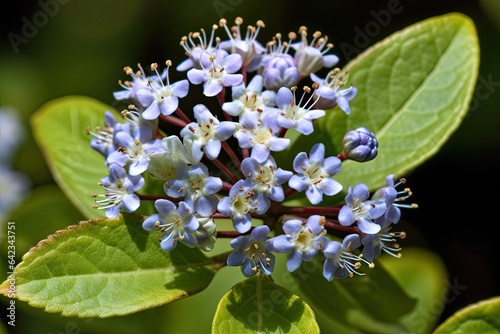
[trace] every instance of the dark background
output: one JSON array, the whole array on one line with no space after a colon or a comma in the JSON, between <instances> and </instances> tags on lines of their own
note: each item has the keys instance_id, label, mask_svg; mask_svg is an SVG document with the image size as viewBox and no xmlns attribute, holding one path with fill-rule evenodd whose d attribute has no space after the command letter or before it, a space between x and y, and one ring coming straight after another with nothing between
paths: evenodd
<instances>
[{"instance_id":1,"label":"dark background","mask_svg":"<svg viewBox=\"0 0 500 334\"><path fill-rule=\"evenodd\" d=\"M117 79L126 79L122 69L126 65L161 63L168 58L175 64L185 58L179 44L181 36L203 27L207 30L223 16L231 23L236 16L242 16L247 24L253 24L260 18L267 24L258 41L267 41L276 32L296 31L299 26L305 25L312 31L319 30L328 35L337 46L344 42L354 45L359 30L364 30L367 23L373 21L373 13L385 10L392 1L252 1L248 0L202 1L96 1L71 0L59 5L57 11L15 52L7 36L11 32L21 35L26 18L31 22L42 9L40 2L32 1L9 2L9 10L3 9L0 55L0 105L16 107L27 128L29 115L49 100L67 95L87 95L114 106L112 92L119 89ZM443 319L464 306L500 294L499 286L497 238L499 220L497 211L499 183L497 157L500 150L499 88L500 84L500 6L496 0L472 1L399 0L401 12L391 16L388 24L366 42L368 46L409 25L430 17L451 12L461 12L472 18L476 24L481 50L480 81L469 112L460 127L443 147L439 153L408 175L408 182L421 209L403 213L410 225L413 234L404 242L404 246L423 245L439 254L445 262L450 279L468 287L456 300L445 305ZM33 140L29 136L17 154L13 168L28 174L35 188L54 183ZM356 54L344 54L336 47L333 51L341 58L341 67Z\"/></svg>"}]
</instances>

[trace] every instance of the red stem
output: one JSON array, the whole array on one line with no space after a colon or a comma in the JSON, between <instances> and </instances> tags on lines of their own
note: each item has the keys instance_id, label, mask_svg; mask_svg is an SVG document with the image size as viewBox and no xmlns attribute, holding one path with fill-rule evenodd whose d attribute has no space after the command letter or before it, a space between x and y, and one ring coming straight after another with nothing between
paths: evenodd
<instances>
[{"instance_id":1,"label":"red stem","mask_svg":"<svg viewBox=\"0 0 500 334\"><path fill-rule=\"evenodd\" d=\"M169 200L173 202L178 202L182 199L178 198L174 198L164 195L148 195L140 194L136 193L136 194L141 200L145 200L154 201L160 199L164 199Z\"/></svg>"},{"instance_id":2,"label":"red stem","mask_svg":"<svg viewBox=\"0 0 500 334\"><path fill-rule=\"evenodd\" d=\"M338 154L337 157L337 158L341 160L341 161L348 160L348 157L344 156L342 152Z\"/></svg>"},{"instance_id":3,"label":"red stem","mask_svg":"<svg viewBox=\"0 0 500 334\"><path fill-rule=\"evenodd\" d=\"M227 154L228 154L235 165L239 170L241 164L240 160L234 151L229 145L227 142L223 141L221 141L222 147Z\"/></svg>"},{"instance_id":4,"label":"red stem","mask_svg":"<svg viewBox=\"0 0 500 334\"><path fill-rule=\"evenodd\" d=\"M222 189L228 191L232 188L233 185L225 181L222 181L223 186Z\"/></svg>"},{"instance_id":5,"label":"red stem","mask_svg":"<svg viewBox=\"0 0 500 334\"><path fill-rule=\"evenodd\" d=\"M211 217L214 218L231 218L227 215L226 215L219 213L213 213Z\"/></svg>"},{"instance_id":6,"label":"red stem","mask_svg":"<svg viewBox=\"0 0 500 334\"><path fill-rule=\"evenodd\" d=\"M293 188L289 188L285 190L284 194L285 198L288 197L297 191L297 190Z\"/></svg>"},{"instance_id":7,"label":"red stem","mask_svg":"<svg viewBox=\"0 0 500 334\"><path fill-rule=\"evenodd\" d=\"M184 127L189 123L187 123L183 120L180 119L176 117L170 116L166 116L162 114L159 115L160 119L166 122L179 127Z\"/></svg>"},{"instance_id":8,"label":"red stem","mask_svg":"<svg viewBox=\"0 0 500 334\"><path fill-rule=\"evenodd\" d=\"M340 207L293 207L281 206L279 209L278 213L281 214L286 214L309 215L316 214L323 215L327 215L338 214L340 210Z\"/></svg>"},{"instance_id":9,"label":"red stem","mask_svg":"<svg viewBox=\"0 0 500 334\"><path fill-rule=\"evenodd\" d=\"M183 120L187 124L192 122L183 111L179 108L178 107L175 111L175 112L179 118Z\"/></svg>"},{"instance_id":10,"label":"red stem","mask_svg":"<svg viewBox=\"0 0 500 334\"><path fill-rule=\"evenodd\" d=\"M216 97L219 103L221 107L225 101L225 88L223 88L220 93L218 93ZM226 117L229 116L231 116L224 113L224 115L228 115L225 117L228 118Z\"/></svg>"},{"instance_id":11,"label":"red stem","mask_svg":"<svg viewBox=\"0 0 500 334\"><path fill-rule=\"evenodd\" d=\"M211 160L216 166L220 168L223 173L234 183L235 183L239 180L222 162L217 159L213 159L215 160Z\"/></svg>"},{"instance_id":12,"label":"red stem","mask_svg":"<svg viewBox=\"0 0 500 334\"><path fill-rule=\"evenodd\" d=\"M217 238L235 238L241 236L242 234L238 233L240 232L232 231L217 231Z\"/></svg>"},{"instance_id":13,"label":"red stem","mask_svg":"<svg viewBox=\"0 0 500 334\"><path fill-rule=\"evenodd\" d=\"M361 234L361 233L358 227L354 226L343 226L336 220L327 220L324 226L328 229L336 230L349 233Z\"/></svg>"}]
</instances>

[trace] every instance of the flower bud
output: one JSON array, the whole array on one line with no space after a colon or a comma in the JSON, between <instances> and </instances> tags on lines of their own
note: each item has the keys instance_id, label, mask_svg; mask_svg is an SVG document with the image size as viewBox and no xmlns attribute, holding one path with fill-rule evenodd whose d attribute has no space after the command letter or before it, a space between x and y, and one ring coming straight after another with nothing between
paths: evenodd
<instances>
[{"instance_id":1,"label":"flower bud","mask_svg":"<svg viewBox=\"0 0 500 334\"><path fill-rule=\"evenodd\" d=\"M264 85L267 89L276 91L280 88L284 86L289 88L293 86L297 85L300 79L300 73L296 65L295 61L293 57L287 54L283 54L274 57L266 63L263 74L264 78Z\"/></svg>"},{"instance_id":2,"label":"flower bud","mask_svg":"<svg viewBox=\"0 0 500 334\"><path fill-rule=\"evenodd\" d=\"M364 162L369 161L373 159L377 156L378 150L378 141L374 134L366 128L362 127L357 129L350 131L344 136L343 141L343 148L342 155L346 158L360 162Z\"/></svg>"}]
</instances>

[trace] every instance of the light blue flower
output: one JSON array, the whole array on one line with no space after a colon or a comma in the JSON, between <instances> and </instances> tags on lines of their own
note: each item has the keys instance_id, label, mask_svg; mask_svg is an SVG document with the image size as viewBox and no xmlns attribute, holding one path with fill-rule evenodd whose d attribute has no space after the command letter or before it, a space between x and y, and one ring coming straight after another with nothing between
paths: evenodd
<instances>
[{"instance_id":1,"label":"light blue flower","mask_svg":"<svg viewBox=\"0 0 500 334\"><path fill-rule=\"evenodd\" d=\"M325 248L329 241L326 235L327 231L324 229L325 217L317 215L311 215L306 222L299 219L294 219L286 221L283 225L284 234L270 239L268 249L275 252L284 253L291 253L288 258L287 263L287 267L288 271L292 272L299 268L303 261L311 261L314 256Z\"/></svg>"},{"instance_id":2,"label":"light blue flower","mask_svg":"<svg viewBox=\"0 0 500 334\"><path fill-rule=\"evenodd\" d=\"M338 68L335 68L326 75L325 79L322 79L315 74L311 72L310 77L312 81L319 84L318 88L315 92L319 97L316 107L327 110L333 108L338 105L348 116L350 113L350 108L349 101L353 99L357 94L357 90L354 86L346 87L348 77L348 73L343 76Z\"/></svg>"},{"instance_id":3,"label":"light blue flower","mask_svg":"<svg viewBox=\"0 0 500 334\"><path fill-rule=\"evenodd\" d=\"M385 202L387 209L384 215L387 220L396 225L400 221L401 213L400 208L409 208L413 209L418 208L418 205L414 203L409 204L405 203L399 203L404 201L409 198L412 194L410 188L404 188L403 190L399 191L395 188L406 183L406 179L402 178L396 184L394 181L394 175L391 174L386 177L386 182L387 186L382 188L378 190L372 195L371 200L382 200Z\"/></svg>"},{"instance_id":4,"label":"light blue flower","mask_svg":"<svg viewBox=\"0 0 500 334\"><path fill-rule=\"evenodd\" d=\"M325 159L325 147L321 142L313 146L308 157L305 152L301 152L294 158L293 167L296 173L289 179L289 186L298 191L305 191L307 197L311 203L315 205L319 203L323 200L323 195L332 196L338 193L342 190L342 185L331 178L341 170L341 161L337 158L332 156Z\"/></svg>"},{"instance_id":5,"label":"light blue flower","mask_svg":"<svg viewBox=\"0 0 500 334\"><path fill-rule=\"evenodd\" d=\"M317 31L313 34L313 38L308 44L307 37L307 28L303 26L299 29L300 41L298 42L292 43L291 46L295 51L294 57L296 61L301 77L307 76L319 70L324 67L330 68L337 64L339 60L337 56L332 54L328 55L326 53L333 48L333 44L328 42L328 36L321 37L321 32Z\"/></svg>"},{"instance_id":6,"label":"light blue flower","mask_svg":"<svg viewBox=\"0 0 500 334\"><path fill-rule=\"evenodd\" d=\"M167 195L174 198L184 197L184 201L199 214L204 217L210 216L217 207L218 199L216 195L222 188L222 183L221 178L210 176L208 169L203 163L199 163L191 166L181 165L177 168L177 174L176 179L167 181L164 186L164 190Z\"/></svg>"},{"instance_id":7,"label":"light blue flower","mask_svg":"<svg viewBox=\"0 0 500 334\"><path fill-rule=\"evenodd\" d=\"M348 193L345 198L346 203L341 209L338 216L339 223L344 226L349 226L356 222L361 232L371 234L378 233L381 227L374 223L373 219L377 218L384 214L386 207L383 201L368 201L369 194L368 187L364 184L359 184L354 187L348 187Z\"/></svg>"},{"instance_id":8,"label":"light blue flower","mask_svg":"<svg viewBox=\"0 0 500 334\"><path fill-rule=\"evenodd\" d=\"M90 141L90 146L95 150L102 154L106 158L113 152L117 149L114 140L115 131L120 132L122 128L123 124L117 122L113 114L109 111L105 111L104 116L104 127L97 126L94 132L89 129L91 128L87 128L87 134L94 136Z\"/></svg>"},{"instance_id":9,"label":"light blue flower","mask_svg":"<svg viewBox=\"0 0 500 334\"><path fill-rule=\"evenodd\" d=\"M132 81L124 81L126 82L119 81L120 86L122 86L123 90L113 92L113 95L116 100L125 100L129 99L136 100L137 98L137 91L142 88L147 88L150 83L150 79L154 82L158 80L163 80L167 74L165 70L159 77L156 75L150 76L146 76L141 64L138 65L139 70L135 72L130 66L123 67L126 74L131 76Z\"/></svg>"},{"instance_id":10,"label":"light blue flower","mask_svg":"<svg viewBox=\"0 0 500 334\"><path fill-rule=\"evenodd\" d=\"M236 129L235 123L228 121L219 121L203 104L198 104L193 109L195 118L198 122L192 122L188 124L181 130L180 134L183 138L183 142L187 149L191 151L193 159L198 162L201 160L204 154L211 160L218 158L222 146L221 141L225 141L233 135Z\"/></svg>"},{"instance_id":11,"label":"light blue flower","mask_svg":"<svg viewBox=\"0 0 500 334\"><path fill-rule=\"evenodd\" d=\"M352 253L352 250L359 248L361 244L359 235L355 234L350 234L345 237L341 243L337 241L329 241L329 242L323 252L326 258L323 268L323 276L330 281L335 278L339 279L354 276L354 274L361 275L365 274L357 271L361 266L361 262L368 264L370 269L374 267L373 263L370 263L362 258Z\"/></svg>"},{"instance_id":12,"label":"light blue flower","mask_svg":"<svg viewBox=\"0 0 500 334\"><path fill-rule=\"evenodd\" d=\"M192 69L192 68L201 69L202 67L200 63L201 54L206 53L213 54L218 47L218 42L216 42L215 32L218 28L218 26L213 24L211 33L208 39L204 29L201 29L200 32L191 32L186 36L182 37L180 45L182 46L185 52L188 56L188 58L181 62L176 68L176 70L181 71L186 71Z\"/></svg>"},{"instance_id":13,"label":"light blue flower","mask_svg":"<svg viewBox=\"0 0 500 334\"><path fill-rule=\"evenodd\" d=\"M365 234L361 240L363 247L362 253L364 258L368 261L372 262L376 258L380 256L382 251L392 256L399 258L401 257L401 248L397 242L396 238L404 239L406 236L406 232L390 232L392 227L392 221L387 220L385 216L381 216L373 221L377 224L381 226L381 228L379 232L375 234Z\"/></svg>"},{"instance_id":14,"label":"light blue flower","mask_svg":"<svg viewBox=\"0 0 500 334\"><path fill-rule=\"evenodd\" d=\"M248 178L252 180L252 189L259 193L265 194L270 199L274 201L281 202L284 200L284 193L281 185L287 182L294 173L278 168L274 159L270 154L269 159L262 163L260 163L255 159L250 157L243 160L241 166L241 170Z\"/></svg>"},{"instance_id":15,"label":"light blue flower","mask_svg":"<svg viewBox=\"0 0 500 334\"><path fill-rule=\"evenodd\" d=\"M171 115L178 107L179 99L185 97L188 93L189 87L189 83L187 79L181 80L170 84L168 70L171 66L171 62L167 60L166 79L166 84L164 84L157 70L157 64L155 63L150 66L156 73L159 79L156 81L150 81L148 87L142 88L137 91L137 99L145 109L142 114L143 118L147 120L154 120L161 114L165 116Z\"/></svg>"},{"instance_id":16,"label":"light blue flower","mask_svg":"<svg viewBox=\"0 0 500 334\"><path fill-rule=\"evenodd\" d=\"M229 192L228 196L221 198L217 206L218 211L222 214L230 217L233 223L234 229L240 233L246 233L251 229L252 223L252 218L251 214L254 213L261 215L267 211L270 205L270 201L264 194L255 192L251 189L253 185L252 180L248 178L244 180L240 180L233 185Z\"/></svg>"},{"instance_id":17,"label":"light blue flower","mask_svg":"<svg viewBox=\"0 0 500 334\"><path fill-rule=\"evenodd\" d=\"M110 163L108 167L109 175L103 178L99 181L99 185L103 187L106 193L100 195L94 194L93 196L96 200L93 207L97 209L106 209L106 216L109 218L115 217L119 215L121 208L126 212L133 212L139 208L140 204L140 198L134 193L142 188L145 182L144 178L140 175L128 175L125 169L120 165L116 163ZM102 198L104 199L97 200L97 198Z\"/></svg>"},{"instance_id":18,"label":"light blue flower","mask_svg":"<svg viewBox=\"0 0 500 334\"><path fill-rule=\"evenodd\" d=\"M354 187L349 187L345 200L346 204L341 208L338 217L339 223L344 226L349 226L356 222L358 227L361 232L369 234L374 234L380 232L380 225L373 222L373 220L383 215L386 210L386 206L384 202L380 200L368 200L369 196L369 192L368 187L364 184L359 184Z\"/></svg>"},{"instance_id":19,"label":"light blue flower","mask_svg":"<svg viewBox=\"0 0 500 334\"><path fill-rule=\"evenodd\" d=\"M256 26L247 26L247 30L244 38L240 28L243 23L243 19L240 17L235 18L235 26L230 30L225 19L221 19L218 24L226 30L229 40L222 41L219 43L219 47L226 50L231 53L238 53L242 58L243 66L247 66L254 58L255 55L259 55L265 52L265 48L256 39L261 28L263 28L264 24L261 20L257 21Z\"/></svg>"},{"instance_id":20,"label":"light blue flower","mask_svg":"<svg viewBox=\"0 0 500 334\"><path fill-rule=\"evenodd\" d=\"M150 156L154 153L160 153L165 151L161 144L161 140L159 139L151 140L150 129L145 123L143 125L134 129L134 138L128 132L122 131L118 132L115 136L116 145L118 146L118 149L109 155L107 159L108 164L115 163L119 164L122 166L128 165L128 171L130 175L139 175L146 171L149 164Z\"/></svg>"},{"instance_id":21,"label":"light blue flower","mask_svg":"<svg viewBox=\"0 0 500 334\"><path fill-rule=\"evenodd\" d=\"M127 132L135 136L135 132L137 127L142 132L140 135L140 140L145 141L150 140L158 134L158 129L159 119L147 120L142 117L143 106L138 107L134 104L130 104L127 109L121 110L121 115L128 123L116 123L114 129L115 134L122 131Z\"/></svg>"},{"instance_id":22,"label":"light blue flower","mask_svg":"<svg viewBox=\"0 0 500 334\"><path fill-rule=\"evenodd\" d=\"M187 72L188 79L194 85L203 84L203 94L208 97L211 97L216 95L222 91L224 87L229 87L237 85L241 83L243 79L243 75L235 72L241 69L242 63L242 57L238 54L229 54L224 50L218 49L212 54L204 52L200 55L200 62L202 69L193 68Z\"/></svg>"},{"instance_id":23,"label":"light blue flower","mask_svg":"<svg viewBox=\"0 0 500 334\"><path fill-rule=\"evenodd\" d=\"M266 108L273 107L276 95L276 91L268 90L263 91L263 76L256 74L247 85L243 84L232 87L232 97L233 101L223 103L222 108L226 113L232 116L239 117L239 122L243 127L248 128L255 127L260 119Z\"/></svg>"},{"instance_id":24,"label":"light blue flower","mask_svg":"<svg viewBox=\"0 0 500 334\"><path fill-rule=\"evenodd\" d=\"M192 208L184 202L180 201L177 208L170 200L160 199L155 201L155 208L159 212L146 218L142 225L144 229L148 231L159 230L162 232L162 236L160 244L161 248L165 251L170 251L176 248L178 241L192 248L197 245L197 239L192 235L199 228L199 223L195 216Z\"/></svg>"},{"instance_id":25,"label":"light blue flower","mask_svg":"<svg viewBox=\"0 0 500 334\"><path fill-rule=\"evenodd\" d=\"M240 236L234 239L230 243L231 247L235 249L227 258L227 264L230 266L240 266L243 274L247 277L253 276L260 271L266 275L269 275L273 272L275 259L274 255L267 249L268 245L267 236L270 232L269 227L265 225L257 226L249 235Z\"/></svg>"},{"instance_id":26,"label":"light blue flower","mask_svg":"<svg viewBox=\"0 0 500 334\"><path fill-rule=\"evenodd\" d=\"M277 123L276 119L277 113L276 111L271 111L262 116L261 120L255 127L249 128L239 128L234 135L238 140L240 148L252 148L251 153L251 157L256 159L259 162L265 162L269 157L271 151L283 151L290 145L290 138L283 138L278 136L281 129Z\"/></svg>"},{"instance_id":27,"label":"light blue flower","mask_svg":"<svg viewBox=\"0 0 500 334\"><path fill-rule=\"evenodd\" d=\"M374 223L381 227L377 233L371 233L367 234L362 238L363 250L363 255L368 261L372 261L380 255L382 251L394 257L401 257L401 248L397 242L397 239L403 239L407 236L405 232L391 232L392 225L399 222L401 215L400 208L418 208L418 205L414 203L408 204L398 203L409 198L412 194L410 189L406 188L401 191L396 190L397 187L406 183L406 179L402 178L399 182L394 183L394 175L391 174L386 177L386 182L387 186L379 189L372 195L371 200L377 202L384 201L386 208L385 213L374 219Z\"/></svg>"},{"instance_id":28,"label":"light blue flower","mask_svg":"<svg viewBox=\"0 0 500 334\"><path fill-rule=\"evenodd\" d=\"M311 134L314 130L312 122L313 121L322 117L325 115L325 110L313 109L315 102L311 100L312 96L303 103L303 97L298 101L296 100L295 95L296 86L291 89L283 87L278 90L275 102L280 111L278 114L277 122L279 126L287 129L294 128L299 132L305 135ZM306 92L310 92L310 87L304 87Z\"/></svg>"}]
</instances>

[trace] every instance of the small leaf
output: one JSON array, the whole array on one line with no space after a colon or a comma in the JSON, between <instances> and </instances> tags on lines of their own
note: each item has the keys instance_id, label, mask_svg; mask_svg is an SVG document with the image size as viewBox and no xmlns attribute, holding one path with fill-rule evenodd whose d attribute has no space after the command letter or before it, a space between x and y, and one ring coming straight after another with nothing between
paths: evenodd
<instances>
[{"instance_id":1,"label":"small leaf","mask_svg":"<svg viewBox=\"0 0 500 334\"><path fill-rule=\"evenodd\" d=\"M296 295L274 283L267 277L257 275L235 285L220 301L212 324L212 333L276 333L319 333L319 328L316 322L314 313L310 307Z\"/></svg>"},{"instance_id":2,"label":"small leaf","mask_svg":"<svg viewBox=\"0 0 500 334\"><path fill-rule=\"evenodd\" d=\"M458 311L439 326L436 329L433 333L434 334L482 333L495 334L500 334L500 297L494 297L468 306Z\"/></svg>"},{"instance_id":3,"label":"small leaf","mask_svg":"<svg viewBox=\"0 0 500 334\"><path fill-rule=\"evenodd\" d=\"M108 174L107 168L104 164L104 157L99 153L90 147L91 136L86 133L86 127L104 126L104 111L111 111L117 114L111 107L91 98L78 96L69 96L48 102L35 112L31 119L31 123L35 139L41 150L56 182L78 209L88 218L105 217L105 210L97 210L92 208L94 201L91 195L95 193L101 193L103 188L98 185L99 180Z\"/></svg>"},{"instance_id":4,"label":"small leaf","mask_svg":"<svg viewBox=\"0 0 500 334\"><path fill-rule=\"evenodd\" d=\"M436 153L459 126L467 112L476 85L479 63L479 47L475 27L471 19L461 14L453 13L428 19L397 32L368 49L348 64L344 70L349 72L348 86L352 83L358 90L356 97L350 102L351 112L349 116L337 107L328 111L326 116L314 121L315 133L309 137L300 136L294 143L291 148L279 156L290 163L297 153L310 150L304 145L325 142L328 156L337 155L342 149L342 139L346 133L359 127L367 127L377 136L379 143L379 154L374 160L364 163L344 160L341 172L333 178L343 184L345 193L348 186L363 182L373 189L385 185L385 177L390 174L402 176L424 162Z\"/></svg>"},{"instance_id":5,"label":"small leaf","mask_svg":"<svg viewBox=\"0 0 500 334\"><path fill-rule=\"evenodd\" d=\"M198 248L190 249L179 244L174 251L165 252L161 250L157 239L159 235L153 232L149 233L142 229L143 216L128 214L111 219L96 219L82 222L57 232L39 243L23 256L23 262L19 263L11 277L16 277L16 296L19 300L28 302L31 306L43 308L48 312L61 313L65 316L94 317L101 318L132 313L158 306L192 295L205 289L211 281L218 268L216 263L204 256ZM9 278L0 287L0 292L8 296Z\"/></svg>"}]
</instances>

